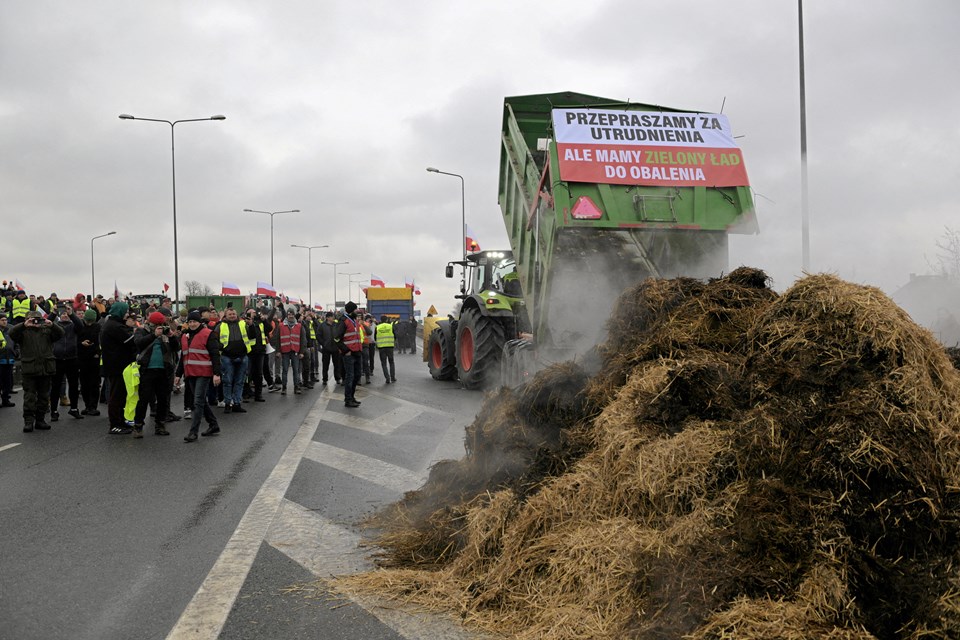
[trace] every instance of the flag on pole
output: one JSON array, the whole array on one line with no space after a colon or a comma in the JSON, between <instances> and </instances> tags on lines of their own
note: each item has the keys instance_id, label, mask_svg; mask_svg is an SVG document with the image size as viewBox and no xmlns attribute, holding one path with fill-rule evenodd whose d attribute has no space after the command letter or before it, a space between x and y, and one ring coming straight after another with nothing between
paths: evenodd
<instances>
[{"instance_id":1,"label":"flag on pole","mask_svg":"<svg viewBox=\"0 0 960 640\"><path fill-rule=\"evenodd\" d=\"M314 308L319 311L321 311L323 310L323 306L319 303L314 303Z\"/></svg>"},{"instance_id":2,"label":"flag on pole","mask_svg":"<svg viewBox=\"0 0 960 640\"><path fill-rule=\"evenodd\" d=\"M117 284L117 281L115 280L113 296L115 301L116 299L118 302L121 298L120 291Z\"/></svg>"},{"instance_id":3,"label":"flag on pole","mask_svg":"<svg viewBox=\"0 0 960 640\"><path fill-rule=\"evenodd\" d=\"M370 287L378 287L385 288L385 281L377 276L371 273L370 280Z\"/></svg>"},{"instance_id":4,"label":"flag on pole","mask_svg":"<svg viewBox=\"0 0 960 640\"><path fill-rule=\"evenodd\" d=\"M264 282L258 281L257 284L257 291L256 291L258 295L265 295L275 297L277 293L275 288L271 285Z\"/></svg>"},{"instance_id":5,"label":"flag on pole","mask_svg":"<svg viewBox=\"0 0 960 640\"><path fill-rule=\"evenodd\" d=\"M287 302L299 305L302 304L302 300L298 297L290 296L287 297Z\"/></svg>"},{"instance_id":6,"label":"flag on pole","mask_svg":"<svg viewBox=\"0 0 960 640\"><path fill-rule=\"evenodd\" d=\"M222 284L222 295L240 295L241 293L239 286L234 283L223 281Z\"/></svg>"},{"instance_id":7,"label":"flag on pole","mask_svg":"<svg viewBox=\"0 0 960 640\"><path fill-rule=\"evenodd\" d=\"M163 283L163 293L165 293L169 290L169 286L167 283Z\"/></svg>"},{"instance_id":8,"label":"flag on pole","mask_svg":"<svg viewBox=\"0 0 960 640\"><path fill-rule=\"evenodd\" d=\"M15 279L15 284L18 290L26 290L26 286L19 279Z\"/></svg>"},{"instance_id":9,"label":"flag on pole","mask_svg":"<svg viewBox=\"0 0 960 640\"><path fill-rule=\"evenodd\" d=\"M415 295L421 295L421 291L420 291L419 287L415 287L414 290Z\"/></svg>"},{"instance_id":10,"label":"flag on pole","mask_svg":"<svg viewBox=\"0 0 960 640\"><path fill-rule=\"evenodd\" d=\"M411 279L405 277L405 287L410 289L412 290L415 288L414 281Z\"/></svg>"},{"instance_id":11,"label":"flag on pole","mask_svg":"<svg viewBox=\"0 0 960 640\"><path fill-rule=\"evenodd\" d=\"M466 250L469 252L477 252L481 251L480 246L476 239L476 237L473 233L468 223L466 226Z\"/></svg>"}]
</instances>

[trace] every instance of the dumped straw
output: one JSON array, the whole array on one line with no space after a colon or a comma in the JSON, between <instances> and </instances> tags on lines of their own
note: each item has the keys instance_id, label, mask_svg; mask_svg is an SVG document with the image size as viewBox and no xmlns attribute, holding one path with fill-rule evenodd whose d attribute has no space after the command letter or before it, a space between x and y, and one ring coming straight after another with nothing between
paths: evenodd
<instances>
[{"instance_id":1,"label":"dumped straw","mask_svg":"<svg viewBox=\"0 0 960 640\"><path fill-rule=\"evenodd\" d=\"M382 570L341 580L343 589L372 591L405 602L456 613L469 626L516 638L836 638L956 638L960 633L960 377L937 342L878 290L823 275L807 277L778 298L761 270L742 268L717 281L649 280L625 292L617 304L606 343L597 348L602 368L592 377L570 362L547 369L522 388L492 394L467 432L465 458L436 465L425 485L373 519Z\"/></svg>"}]
</instances>

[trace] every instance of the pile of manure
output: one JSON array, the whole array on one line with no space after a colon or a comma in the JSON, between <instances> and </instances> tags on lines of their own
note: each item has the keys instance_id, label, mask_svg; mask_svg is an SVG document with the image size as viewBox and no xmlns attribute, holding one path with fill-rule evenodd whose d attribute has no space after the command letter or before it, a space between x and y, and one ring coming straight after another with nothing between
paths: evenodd
<instances>
[{"instance_id":1,"label":"pile of manure","mask_svg":"<svg viewBox=\"0 0 960 640\"><path fill-rule=\"evenodd\" d=\"M469 627L510 638L795 639L960 638L960 377L940 344L879 290L824 275L807 276L780 296L770 289L764 272L744 267L713 281L650 279L623 293L612 314L598 372L590 375L572 362L545 369L523 388L490 394L467 433L465 458L436 465L424 486L373 517L380 569L337 581L346 593L358 591L455 614Z\"/></svg>"}]
</instances>

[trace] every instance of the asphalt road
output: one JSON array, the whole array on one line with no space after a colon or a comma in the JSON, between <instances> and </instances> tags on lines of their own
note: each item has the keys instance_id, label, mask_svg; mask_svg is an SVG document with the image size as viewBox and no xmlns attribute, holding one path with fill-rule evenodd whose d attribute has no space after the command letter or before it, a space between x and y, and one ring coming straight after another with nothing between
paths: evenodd
<instances>
[{"instance_id":1,"label":"asphalt road","mask_svg":"<svg viewBox=\"0 0 960 640\"><path fill-rule=\"evenodd\" d=\"M397 355L398 384L385 385L380 375L357 392L363 407L346 410L338 388L317 388L302 395L267 395L267 402L246 404L247 414L218 415L223 434L188 445L181 440L187 428L183 421L172 423L170 437L153 436L149 423L142 440L108 435L105 416L75 420L64 413L51 431L23 434L20 407L0 410L0 638L22 640L141 638L433 638L470 637L443 620L331 597L317 579L370 567L366 554L357 550L357 520L421 483L433 461L462 456L463 427L473 419L483 397L456 384L432 382L420 356ZM174 410L181 411L180 396L174 396Z\"/></svg>"}]
</instances>

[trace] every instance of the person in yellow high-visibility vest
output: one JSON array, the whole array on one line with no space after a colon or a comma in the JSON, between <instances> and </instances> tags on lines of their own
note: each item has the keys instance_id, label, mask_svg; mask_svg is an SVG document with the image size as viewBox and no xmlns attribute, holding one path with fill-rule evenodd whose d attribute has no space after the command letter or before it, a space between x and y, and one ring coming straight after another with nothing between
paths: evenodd
<instances>
[{"instance_id":1,"label":"person in yellow high-visibility vest","mask_svg":"<svg viewBox=\"0 0 960 640\"><path fill-rule=\"evenodd\" d=\"M386 315L383 315L376 327L375 337L381 365L385 380L385 383L396 383L394 351L395 345L395 335L394 326Z\"/></svg>"}]
</instances>

